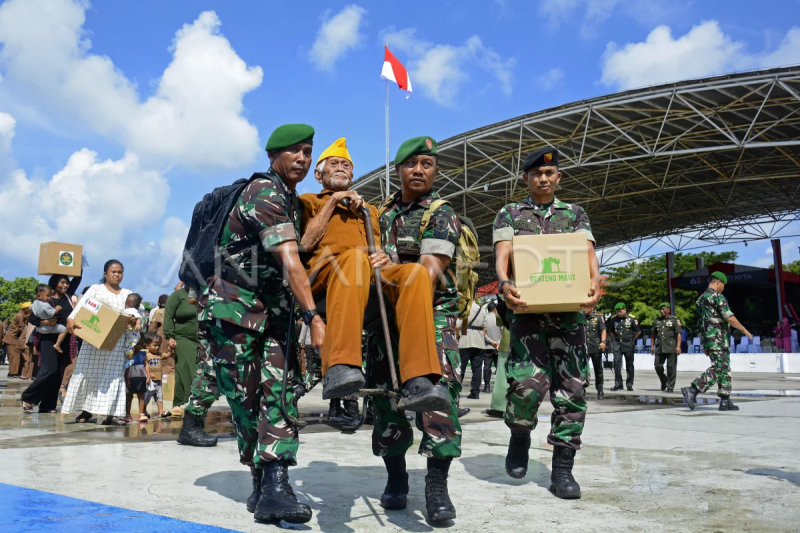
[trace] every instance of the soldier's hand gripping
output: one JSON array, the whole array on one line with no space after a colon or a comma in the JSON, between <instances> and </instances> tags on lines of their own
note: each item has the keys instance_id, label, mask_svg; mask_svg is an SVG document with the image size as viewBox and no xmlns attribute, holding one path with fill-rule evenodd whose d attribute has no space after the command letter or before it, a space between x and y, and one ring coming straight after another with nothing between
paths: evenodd
<instances>
[{"instance_id":1,"label":"soldier's hand gripping","mask_svg":"<svg viewBox=\"0 0 800 533\"><path fill-rule=\"evenodd\" d=\"M590 279L590 288L588 294L589 299L580 307L584 310L590 310L594 308L599 301L601 296L601 292L599 288L599 284L596 279Z\"/></svg>"},{"instance_id":2,"label":"soldier's hand gripping","mask_svg":"<svg viewBox=\"0 0 800 533\"><path fill-rule=\"evenodd\" d=\"M326 330L326 326L321 317L317 315L312 319L310 327L311 333L311 346L318 352L320 352L323 343Z\"/></svg>"},{"instance_id":3,"label":"soldier's hand gripping","mask_svg":"<svg viewBox=\"0 0 800 533\"><path fill-rule=\"evenodd\" d=\"M521 294L515 286L509 283L503 284L503 293L505 297L507 306L513 311L518 312L524 312L527 308L527 302L520 298Z\"/></svg>"}]
</instances>

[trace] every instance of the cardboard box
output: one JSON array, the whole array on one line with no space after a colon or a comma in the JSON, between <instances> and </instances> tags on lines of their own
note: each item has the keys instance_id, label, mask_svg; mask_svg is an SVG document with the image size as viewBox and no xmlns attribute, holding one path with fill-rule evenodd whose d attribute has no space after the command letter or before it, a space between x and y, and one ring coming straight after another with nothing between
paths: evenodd
<instances>
[{"instance_id":1,"label":"cardboard box","mask_svg":"<svg viewBox=\"0 0 800 533\"><path fill-rule=\"evenodd\" d=\"M76 335L96 348L103 350L112 350L126 330L129 317L119 312L103 301L95 298L83 298L78 302L79 308L74 320L76 324L80 325L80 329L75 329Z\"/></svg>"},{"instance_id":2,"label":"cardboard box","mask_svg":"<svg viewBox=\"0 0 800 533\"><path fill-rule=\"evenodd\" d=\"M175 380L175 373L165 374L162 377L162 386L163 400L172 402L174 398Z\"/></svg>"},{"instance_id":3,"label":"cardboard box","mask_svg":"<svg viewBox=\"0 0 800 533\"><path fill-rule=\"evenodd\" d=\"M535 313L581 311L580 307L588 298L590 279L588 256L588 243L585 232L541 235L515 236L512 241L513 251L513 264L515 285L521 294L521 299L528 304L526 313Z\"/></svg>"},{"instance_id":4,"label":"cardboard box","mask_svg":"<svg viewBox=\"0 0 800 533\"><path fill-rule=\"evenodd\" d=\"M60 274L72 277L81 275L83 249L81 245L61 243L57 242L40 243L40 249L38 271L38 275L47 275Z\"/></svg>"}]
</instances>

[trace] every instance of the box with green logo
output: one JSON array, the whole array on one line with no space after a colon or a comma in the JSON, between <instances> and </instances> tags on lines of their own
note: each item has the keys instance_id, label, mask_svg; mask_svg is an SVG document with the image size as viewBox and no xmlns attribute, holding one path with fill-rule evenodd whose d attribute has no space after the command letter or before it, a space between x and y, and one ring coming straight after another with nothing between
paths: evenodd
<instances>
[{"instance_id":1,"label":"box with green logo","mask_svg":"<svg viewBox=\"0 0 800 533\"><path fill-rule=\"evenodd\" d=\"M82 339L100 350L112 350L126 331L128 320L127 316L117 311L104 301L94 298L82 298L78 304L79 308L74 318L76 325L81 327L75 329L75 334Z\"/></svg>"},{"instance_id":2,"label":"box with green logo","mask_svg":"<svg viewBox=\"0 0 800 533\"><path fill-rule=\"evenodd\" d=\"M527 313L538 313L580 311L580 306L587 300L590 286L589 255L589 243L584 232L541 235L514 236L512 241L513 253L513 264L515 285L521 293L521 299L527 303Z\"/></svg>"},{"instance_id":3,"label":"box with green logo","mask_svg":"<svg viewBox=\"0 0 800 533\"><path fill-rule=\"evenodd\" d=\"M72 277L81 275L83 249L81 245L54 242L40 243L40 249L38 269L38 275L47 275L60 274Z\"/></svg>"}]
</instances>

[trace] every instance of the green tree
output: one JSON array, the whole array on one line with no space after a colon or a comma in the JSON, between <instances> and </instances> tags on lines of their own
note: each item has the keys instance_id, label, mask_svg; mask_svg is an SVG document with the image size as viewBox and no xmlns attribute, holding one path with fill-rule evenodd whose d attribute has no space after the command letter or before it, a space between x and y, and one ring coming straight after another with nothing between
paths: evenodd
<instances>
[{"instance_id":1,"label":"green tree","mask_svg":"<svg viewBox=\"0 0 800 533\"><path fill-rule=\"evenodd\" d=\"M602 273L608 276L604 286L605 293L598 305L598 311L610 312L618 302L624 302L632 315L636 316L642 325L649 326L660 313L658 306L662 301L668 301L666 259L663 255L649 258L643 261L630 263L605 269ZM732 251L719 253L711 252L703 252L696 254L675 253L674 275L678 276L696 270L696 258L702 256L706 265L721 262L734 262L738 254ZM691 330L696 321L695 304L699 292L689 290L675 289L676 313L681 322L687 326L687 330Z\"/></svg>"},{"instance_id":2,"label":"green tree","mask_svg":"<svg viewBox=\"0 0 800 533\"><path fill-rule=\"evenodd\" d=\"M0 276L0 320L11 320L20 309L19 304L28 301L32 302L35 297L35 288L40 282L36 279L31 277L25 278L17 278L13 280L6 280Z\"/></svg>"},{"instance_id":3,"label":"green tree","mask_svg":"<svg viewBox=\"0 0 800 533\"><path fill-rule=\"evenodd\" d=\"M798 274L800 274L800 260L796 260L788 264L784 264L783 269L784 271L793 273Z\"/></svg>"}]
</instances>

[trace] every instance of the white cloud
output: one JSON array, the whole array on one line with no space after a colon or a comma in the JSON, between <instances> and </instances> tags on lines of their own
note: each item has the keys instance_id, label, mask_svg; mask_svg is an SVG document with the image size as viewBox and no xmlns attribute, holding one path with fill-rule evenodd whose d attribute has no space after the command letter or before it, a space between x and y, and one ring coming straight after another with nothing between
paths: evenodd
<instances>
[{"instance_id":1,"label":"white cloud","mask_svg":"<svg viewBox=\"0 0 800 533\"><path fill-rule=\"evenodd\" d=\"M537 80L539 87L546 91L552 90L560 85L564 78L564 72L559 68L553 68L538 76Z\"/></svg>"},{"instance_id":2,"label":"white cloud","mask_svg":"<svg viewBox=\"0 0 800 533\"><path fill-rule=\"evenodd\" d=\"M601 82L606 85L626 89L666 82L758 68L767 68L800 62L800 28L791 28L778 48L770 52L756 54L747 52L745 43L734 40L723 32L716 21L710 20L695 26L686 34L674 39L668 26L660 26L652 30L644 42L626 44L621 48L615 42L608 43L603 59Z\"/></svg>"},{"instance_id":3,"label":"white cloud","mask_svg":"<svg viewBox=\"0 0 800 533\"><path fill-rule=\"evenodd\" d=\"M478 69L491 74L500 85L502 92L508 97L513 91L513 70L515 63L514 58L504 59L491 48L485 46L478 35L471 36L463 45L435 44L416 37L416 29L405 29L397 31L393 28L388 28L381 33L381 42L389 42L389 48L399 50L411 57L408 66L413 86L420 86L426 96L443 105L451 106L455 105L463 84L470 80L470 71Z\"/></svg>"},{"instance_id":4,"label":"white cloud","mask_svg":"<svg viewBox=\"0 0 800 533\"><path fill-rule=\"evenodd\" d=\"M163 215L170 188L161 173L142 168L137 156L129 152L118 160L99 161L96 153L85 148L72 154L64 168L47 180L30 178L20 169L13 170L0 181L0 256L33 266L37 261L39 243L51 241L73 242L83 244L88 255L96 259L116 255L125 250L126 244L140 234L142 228ZM0 133L1 145L10 147L9 137L13 138L13 125ZM10 116L0 113L0 124L7 123Z\"/></svg>"},{"instance_id":5,"label":"white cloud","mask_svg":"<svg viewBox=\"0 0 800 533\"><path fill-rule=\"evenodd\" d=\"M798 252L798 245L800 245L799 241L793 240L789 241L783 240L781 243L781 256L783 264L787 264L799 259L800 259L800 252ZM763 255L755 261L755 266L766 268L774 264L773 257L773 251L771 246L767 246Z\"/></svg>"},{"instance_id":6,"label":"white cloud","mask_svg":"<svg viewBox=\"0 0 800 533\"><path fill-rule=\"evenodd\" d=\"M343 57L348 51L360 45L364 37L359 31L367 10L362 7L354 4L345 7L334 16L324 21L317 34L316 39L308 55L309 59L318 69L329 72L333 70L337 61ZM328 11L324 18L328 17Z\"/></svg>"},{"instance_id":7,"label":"white cloud","mask_svg":"<svg viewBox=\"0 0 800 533\"><path fill-rule=\"evenodd\" d=\"M651 25L678 16L684 17L689 0L539 0L539 12L544 18L546 22L546 27L554 31L562 24L575 21L580 22L580 34L583 39L590 39L596 37L602 24L612 16L617 17L621 15L634 20L641 24Z\"/></svg>"},{"instance_id":8,"label":"white cloud","mask_svg":"<svg viewBox=\"0 0 800 533\"><path fill-rule=\"evenodd\" d=\"M260 67L248 67L219 32L220 21L213 11L201 13L195 21L179 29L171 46L172 61L158 81L154 94L142 102L137 86L120 71L109 57L90 53L91 43L84 28L86 3L79 0L9 0L0 7L0 66L3 70L3 104L21 109L30 108L65 125L84 127L116 140L145 159L197 168L236 168L252 162L260 150L257 129L242 116L244 95L261 85L263 75Z\"/></svg>"}]
</instances>

